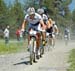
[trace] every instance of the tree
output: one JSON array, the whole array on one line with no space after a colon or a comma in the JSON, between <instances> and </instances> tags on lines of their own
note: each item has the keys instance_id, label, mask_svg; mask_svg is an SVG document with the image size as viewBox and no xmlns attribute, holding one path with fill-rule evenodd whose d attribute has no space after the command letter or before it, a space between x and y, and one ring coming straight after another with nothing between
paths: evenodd
<instances>
[{"instance_id":1,"label":"tree","mask_svg":"<svg viewBox=\"0 0 75 71\"><path fill-rule=\"evenodd\" d=\"M66 25L67 26L70 26L71 24L71 17L72 19L71 15L72 17L71 12L69 9L69 4L73 1L71 0L43 0L42 3L43 1L42 6L43 6L47 8L47 11L50 16L50 17L54 19L58 25L59 28L62 29L60 28L64 29Z\"/></svg>"},{"instance_id":2,"label":"tree","mask_svg":"<svg viewBox=\"0 0 75 71\"><path fill-rule=\"evenodd\" d=\"M37 2L39 1L37 0L27 0L23 2L25 3L24 7L26 11L29 7L34 7L36 9L38 6Z\"/></svg>"},{"instance_id":3,"label":"tree","mask_svg":"<svg viewBox=\"0 0 75 71\"><path fill-rule=\"evenodd\" d=\"M75 21L75 8L74 11L72 13L72 19L74 23Z\"/></svg>"},{"instance_id":4,"label":"tree","mask_svg":"<svg viewBox=\"0 0 75 71\"><path fill-rule=\"evenodd\" d=\"M5 25L7 21L8 16L7 15L8 9L6 5L3 0L0 0L0 27L2 30Z\"/></svg>"},{"instance_id":5,"label":"tree","mask_svg":"<svg viewBox=\"0 0 75 71\"><path fill-rule=\"evenodd\" d=\"M71 29L72 27L72 32L75 32L75 8L74 11L72 13L72 26Z\"/></svg>"},{"instance_id":6,"label":"tree","mask_svg":"<svg viewBox=\"0 0 75 71\"><path fill-rule=\"evenodd\" d=\"M13 3L15 4L10 8L9 16L10 14L10 20L13 22L10 22L14 25L16 25L20 26L20 24L21 24L24 17L24 12L22 6L22 4L17 0Z\"/></svg>"},{"instance_id":7,"label":"tree","mask_svg":"<svg viewBox=\"0 0 75 71\"><path fill-rule=\"evenodd\" d=\"M3 0L0 0L0 16L3 16L1 15L6 14L7 8L7 7Z\"/></svg>"}]
</instances>

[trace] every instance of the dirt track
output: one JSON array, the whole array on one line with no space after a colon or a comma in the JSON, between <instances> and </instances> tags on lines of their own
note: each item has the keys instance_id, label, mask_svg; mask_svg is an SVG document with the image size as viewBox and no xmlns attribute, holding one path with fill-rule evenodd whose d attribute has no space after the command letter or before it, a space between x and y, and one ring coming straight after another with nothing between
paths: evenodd
<instances>
[{"instance_id":1,"label":"dirt track","mask_svg":"<svg viewBox=\"0 0 75 71\"><path fill-rule=\"evenodd\" d=\"M68 66L67 59L68 61L68 55L69 53L68 52L73 48L75 48L74 45L75 47L75 43L73 42L69 42L71 43L67 46L65 46L64 42L60 41L57 41L55 48L48 52L49 51L45 52L45 53L41 59L36 61L38 62L36 63L35 63L32 65L29 64L29 53L28 52L24 53L13 54L7 55L1 55L0 58L0 71L66 71L66 70Z\"/></svg>"}]
</instances>

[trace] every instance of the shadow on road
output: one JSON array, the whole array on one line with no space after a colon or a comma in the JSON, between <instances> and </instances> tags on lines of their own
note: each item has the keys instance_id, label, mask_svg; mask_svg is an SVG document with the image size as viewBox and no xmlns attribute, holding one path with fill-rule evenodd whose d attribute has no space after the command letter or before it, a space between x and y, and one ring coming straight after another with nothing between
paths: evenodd
<instances>
[{"instance_id":1,"label":"shadow on road","mask_svg":"<svg viewBox=\"0 0 75 71\"><path fill-rule=\"evenodd\" d=\"M28 65L30 64L30 61L22 61L24 62L20 62L12 65L19 65L23 64Z\"/></svg>"},{"instance_id":2,"label":"shadow on road","mask_svg":"<svg viewBox=\"0 0 75 71\"><path fill-rule=\"evenodd\" d=\"M13 64L14 65L21 65L22 64L29 65L30 61L24 61L27 57L28 58L30 57L28 56L25 57L20 59L20 60L24 60L21 62Z\"/></svg>"}]
</instances>

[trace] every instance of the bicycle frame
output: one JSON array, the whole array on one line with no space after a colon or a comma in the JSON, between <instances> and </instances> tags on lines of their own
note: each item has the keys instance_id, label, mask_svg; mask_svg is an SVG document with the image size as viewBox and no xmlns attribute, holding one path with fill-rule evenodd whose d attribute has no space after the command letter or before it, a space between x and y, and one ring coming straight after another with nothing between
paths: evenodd
<instances>
[{"instance_id":1,"label":"bicycle frame","mask_svg":"<svg viewBox=\"0 0 75 71\"><path fill-rule=\"evenodd\" d=\"M33 32L27 32L26 30L27 34L29 34L31 38L30 37L29 45L30 57L30 62L31 66L33 62L35 62L36 57L34 56L38 55L38 50L35 49L37 49L36 46L36 36L35 35L39 32L35 33L37 32L31 33Z\"/></svg>"}]
</instances>

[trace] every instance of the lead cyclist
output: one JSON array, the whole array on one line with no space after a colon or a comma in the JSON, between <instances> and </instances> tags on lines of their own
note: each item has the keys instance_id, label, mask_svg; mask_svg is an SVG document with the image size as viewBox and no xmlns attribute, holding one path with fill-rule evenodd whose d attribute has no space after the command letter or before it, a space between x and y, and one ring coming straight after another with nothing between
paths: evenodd
<instances>
[{"instance_id":1,"label":"lead cyclist","mask_svg":"<svg viewBox=\"0 0 75 71\"><path fill-rule=\"evenodd\" d=\"M26 25L27 23L28 25L28 31L30 31L34 29L40 31L40 29L44 29L42 30L46 29L46 25L45 27L42 17L37 13L35 11L34 7L30 7L29 9L28 7L27 14L25 16L24 20L22 24L22 31L25 31ZM40 42L39 44L40 40L40 34L36 34L36 49L39 49L40 45ZM29 46L30 36L30 35L28 35L28 44ZM36 57L38 58L38 54L39 55L38 53ZM42 24L42 28L41 26Z\"/></svg>"}]
</instances>

